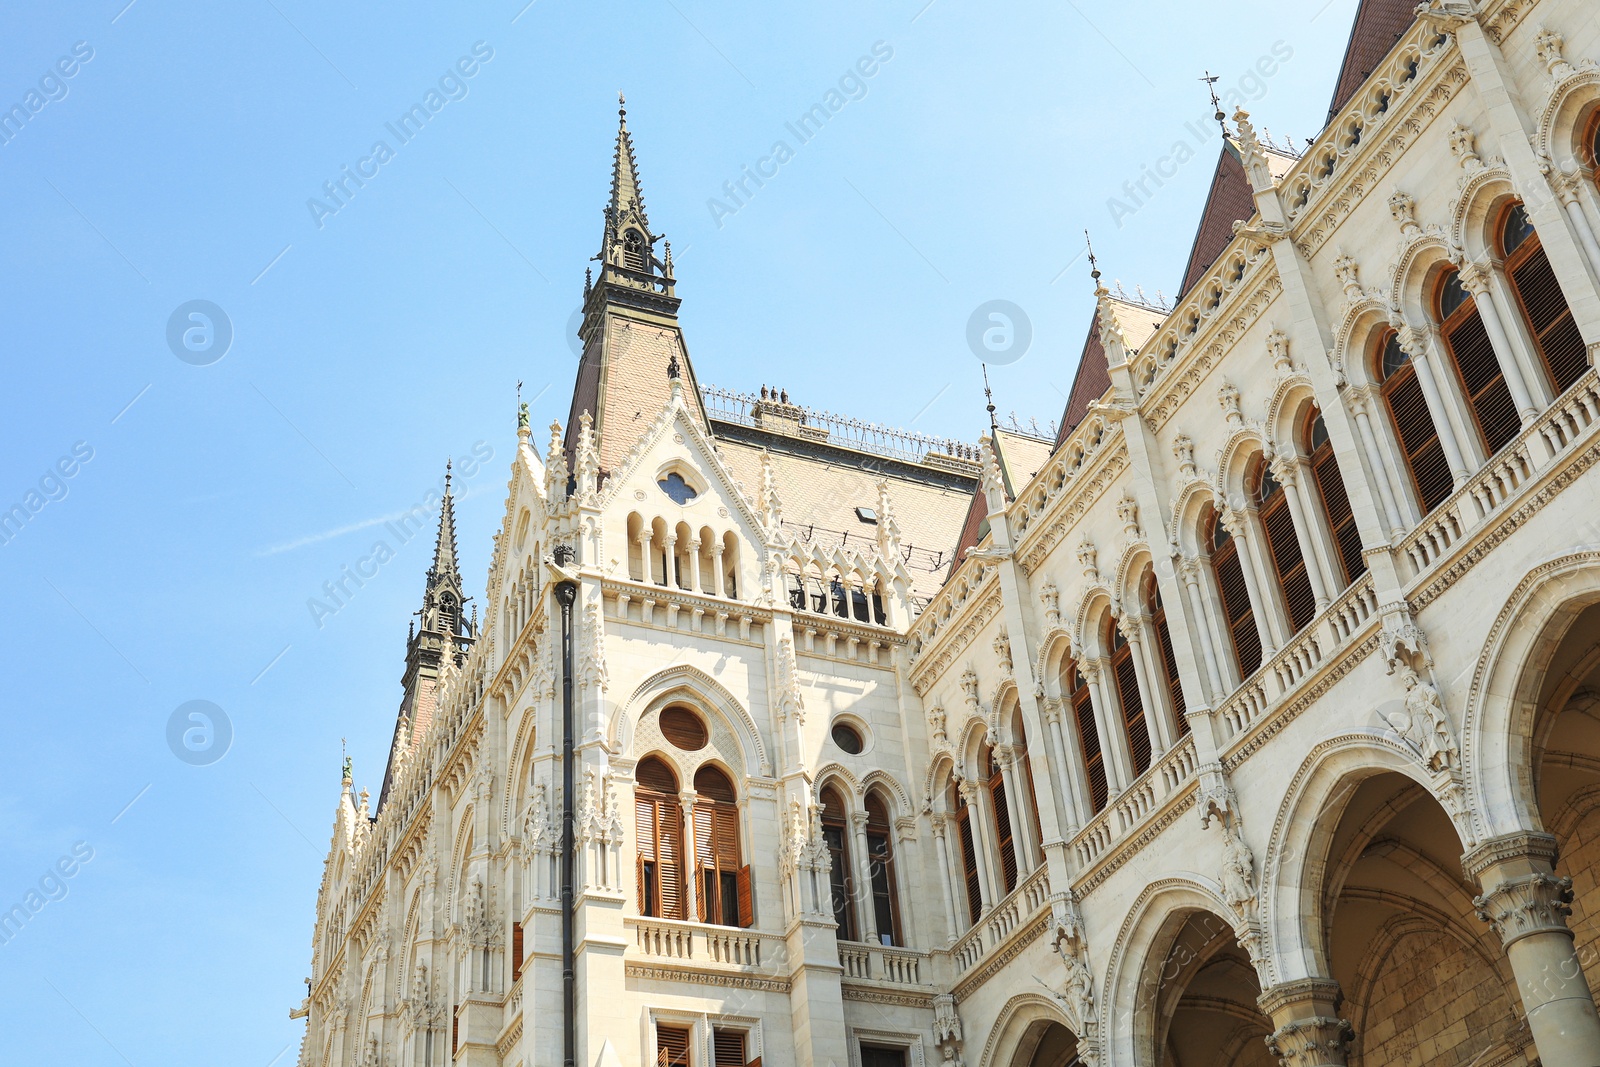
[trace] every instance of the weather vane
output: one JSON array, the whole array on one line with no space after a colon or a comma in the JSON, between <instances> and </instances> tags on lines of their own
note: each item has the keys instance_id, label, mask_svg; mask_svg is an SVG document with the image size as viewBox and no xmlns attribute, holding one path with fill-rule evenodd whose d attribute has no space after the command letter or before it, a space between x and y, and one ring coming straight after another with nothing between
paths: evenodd
<instances>
[{"instance_id":1,"label":"weather vane","mask_svg":"<svg viewBox=\"0 0 1600 1067\"><path fill-rule=\"evenodd\" d=\"M1093 250L1089 232L1086 228L1084 232L1085 237L1088 259L1091 266L1091 277L1095 282L1098 287L1101 276L1097 263L1097 259Z\"/></svg>"},{"instance_id":2,"label":"weather vane","mask_svg":"<svg viewBox=\"0 0 1600 1067\"><path fill-rule=\"evenodd\" d=\"M1220 80L1219 76L1211 76L1208 69L1202 78L1197 79L1207 84L1211 103L1214 109L1214 118L1218 123L1224 136L1228 135L1225 121L1225 114L1221 107L1221 103L1215 89L1215 84Z\"/></svg>"},{"instance_id":3,"label":"weather vane","mask_svg":"<svg viewBox=\"0 0 1600 1067\"><path fill-rule=\"evenodd\" d=\"M981 363L984 383L984 390L986 398L986 409L990 418L991 428L997 428L996 416L995 415L996 409L992 399L992 392L987 375L987 363Z\"/></svg>"}]
</instances>

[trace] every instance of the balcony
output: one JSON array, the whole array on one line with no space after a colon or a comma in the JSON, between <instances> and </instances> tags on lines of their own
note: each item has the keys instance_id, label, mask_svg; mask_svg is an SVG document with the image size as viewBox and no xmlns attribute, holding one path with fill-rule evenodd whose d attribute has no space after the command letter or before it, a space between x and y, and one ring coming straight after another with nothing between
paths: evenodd
<instances>
[{"instance_id":1,"label":"balcony","mask_svg":"<svg viewBox=\"0 0 1600 1067\"><path fill-rule=\"evenodd\" d=\"M901 985L920 986L926 984L922 977L926 954L904 948L841 940L839 944L839 957L845 982L880 982Z\"/></svg>"},{"instance_id":2,"label":"balcony","mask_svg":"<svg viewBox=\"0 0 1600 1067\"><path fill-rule=\"evenodd\" d=\"M953 945L951 952L958 974L965 974L986 957L997 950L1021 930L1026 929L1041 911L1047 912L1050 887L1046 867L1042 863L1009 894L987 911L973 927Z\"/></svg>"}]
</instances>

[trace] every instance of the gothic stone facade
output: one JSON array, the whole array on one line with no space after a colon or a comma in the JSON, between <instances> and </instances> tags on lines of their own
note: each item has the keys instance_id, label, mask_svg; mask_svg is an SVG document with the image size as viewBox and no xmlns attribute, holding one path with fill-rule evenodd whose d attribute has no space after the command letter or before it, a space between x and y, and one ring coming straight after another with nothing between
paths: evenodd
<instances>
[{"instance_id":1,"label":"gothic stone facade","mask_svg":"<svg viewBox=\"0 0 1600 1067\"><path fill-rule=\"evenodd\" d=\"M563 694L572 691L577 1064L588 1065L1179 1065L1600 1064L1600 701L1600 380L1600 206L1593 155L1600 102L1600 22L1584 0L1436 0L1406 26L1302 155L1263 145L1241 112L1227 149L1246 175L1256 208L1173 308L1149 308L1097 290L1097 337L1109 385L1053 442L995 430L975 454L902 437L893 455L767 390L744 407L697 383L677 322L671 251L649 230L626 123L622 127L598 278L588 285L573 418L540 455L523 420L479 626L463 622L449 501L378 814L345 778L318 904L301 1065L558 1065L563 1057L560 893ZM560 641L559 588L574 589L570 674Z\"/></svg>"}]
</instances>

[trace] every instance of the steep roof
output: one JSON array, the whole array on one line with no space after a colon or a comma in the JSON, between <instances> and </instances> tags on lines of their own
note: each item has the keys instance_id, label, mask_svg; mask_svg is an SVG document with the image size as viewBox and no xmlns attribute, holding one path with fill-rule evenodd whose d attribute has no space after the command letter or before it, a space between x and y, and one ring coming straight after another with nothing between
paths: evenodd
<instances>
[{"instance_id":1,"label":"steep roof","mask_svg":"<svg viewBox=\"0 0 1600 1067\"><path fill-rule=\"evenodd\" d=\"M1362 0L1356 13L1328 112L1329 121L1348 103L1356 90L1414 21L1416 3L1412 0Z\"/></svg>"},{"instance_id":2,"label":"steep roof","mask_svg":"<svg viewBox=\"0 0 1600 1067\"><path fill-rule=\"evenodd\" d=\"M1106 357L1100 339L1099 315L1097 311L1091 322L1055 442L1057 448L1081 421L1087 412L1090 402L1104 396L1110 386ZM1136 350L1152 336L1167 314L1163 309L1137 302L1110 297L1116 308L1117 319L1122 324L1127 342Z\"/></svg>"},{"instance_id":3,"label":"steep roof","mask_svg":"<svg viewBox=\"0 0 1600 1067\"><path fill-rule=\"evenodd\" d=\"M1048 462L1056 446L1055 441L993 426L990 433L1007 500L1012 500ZM951 574L966 552L979 544L987 533L987 504L981 485L971 497L948 570Z\"/></svg>"}]
</instances>

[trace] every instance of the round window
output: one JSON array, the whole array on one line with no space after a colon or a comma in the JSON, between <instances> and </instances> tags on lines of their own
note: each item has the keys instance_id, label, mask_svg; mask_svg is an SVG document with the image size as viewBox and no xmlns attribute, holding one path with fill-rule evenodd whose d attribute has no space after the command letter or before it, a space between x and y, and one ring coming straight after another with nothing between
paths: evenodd
<instances>
[{"instance_id":1,"label":"round window","mask_svg":"<svg viewBox=\"0 0 1600 1067\"><path fill-rule=\"evenodd\" d=\"M708 738L707 728L703 720L689 709L681 707L670 707L661 712L659 720L662 733L671 744L683 751L697 751L706 745Z\"/></svg>"},{"instance_id":2,"label":"round window","mask_svg":"<svg viewBox=\"0 0 1600 1067\"><path fill-rule=\"evenodd\" d=\"M832 727L831 736L835 745L847 753L852 755L862 753L864 746L864 742L860 733L856 728L845 722L837 722Z\"/></svg>"}]
</instances>

